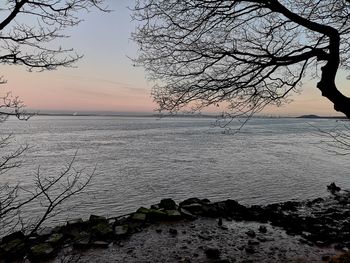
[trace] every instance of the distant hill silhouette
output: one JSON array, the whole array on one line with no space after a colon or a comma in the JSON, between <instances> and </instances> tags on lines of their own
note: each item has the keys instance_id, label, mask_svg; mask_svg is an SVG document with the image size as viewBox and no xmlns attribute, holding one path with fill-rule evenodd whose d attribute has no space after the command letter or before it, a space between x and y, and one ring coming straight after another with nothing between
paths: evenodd
<instances>
[{"instance_id":1,"label":"distant hill silhouette","mask_svg":"<svg viewBox=\"0 0 350 263\"><path fill-rule=\"evenodd\" d=\"M311 114L309 115L303 115L296 118L303 118L318 119L346 119L346 117L344 116L330 116L328 117L324 116L320 116Z\"/></svg>"}]
</instances>

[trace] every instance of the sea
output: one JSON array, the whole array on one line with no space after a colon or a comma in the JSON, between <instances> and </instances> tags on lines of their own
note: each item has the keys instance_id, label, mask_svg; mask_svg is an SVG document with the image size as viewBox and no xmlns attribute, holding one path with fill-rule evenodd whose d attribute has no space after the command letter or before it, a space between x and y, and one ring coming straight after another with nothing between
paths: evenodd
<instances>
[{"instance_id":1,"label":"sea","mask_svg":"<svg viewBox=\"0 0 350 263\"><path fill-rule=\"evenodd\" d=\"M330 137L322 132L344 125L340 120L332 119L270 118L253 118L243 125L243 120L235 120L222 127L215 118L184 117L162 118L150 116L135 117L129 116L35 116L26 121L12 119L0 124L0 133L2 137L12 133L11 144L1 150L2 157L22 145L29 145L28 150L20 157L21 165L0 176L0 184L20 185L23 196L34 190L38 175L42 178L55 178L74 160L70 171L73 175L81 172L83 178L93 173L92 180L83 192L68 199L59 206L54 220L58 222L79 217L88 218L91 213L111 217L129 213L141 206L149 206L158 202L163 198L172 198L177 201L192 197L207 198L213 201L228 199L234 199L245 205L264 204L293 200L300 200L328 196L326 185L333 182L345 189L350 189L350 166L349 155L340 155L329 143ZM23 215L32 217L40 216L48 200L41 199L41 203L32 203L23 208Z\"/></svg>"}]
</instances>

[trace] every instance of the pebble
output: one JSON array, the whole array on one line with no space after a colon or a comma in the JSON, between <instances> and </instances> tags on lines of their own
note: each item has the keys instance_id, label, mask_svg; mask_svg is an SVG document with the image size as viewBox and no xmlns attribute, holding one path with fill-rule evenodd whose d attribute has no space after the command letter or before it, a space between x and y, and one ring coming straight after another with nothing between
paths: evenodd
<instances>
[{"instance_id":1,"label":"pebble","mask_svg":"<svg viewBox=\"0 0 350 263\"><path fill-rule=\"evenodd\" d=\"M251 230L248 230L246 233L249 237L254 238L256 235L255 231Z\"/></svg>"},{"instance_id":2,"label":"pebble","mask_svg":"<svg viewBox=\"0 0 350 263\"><path fill-rule=\"evenodd\" d=\"M206 256L211 259L216 259L220 258L220 250L217 248L207 248L205 251Z\"/></svg>"}]
</instances>

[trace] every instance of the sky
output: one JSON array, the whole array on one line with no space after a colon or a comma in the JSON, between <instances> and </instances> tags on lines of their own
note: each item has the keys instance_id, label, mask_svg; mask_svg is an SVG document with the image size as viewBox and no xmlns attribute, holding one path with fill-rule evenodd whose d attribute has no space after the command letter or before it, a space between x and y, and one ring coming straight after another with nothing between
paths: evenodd
<instances>
[{"instance_id":1,"label":"sky","mask_svg":"<svg viewBox=\"0 0 350 263\"><path fill-rule=\"evenodd\" d=\"M135 30L136 22L133 22L130 16L131 12L128 8L133 6L134 0L108 0L108 6L114 12L104 13L94 10L86 14L82 14L83 22L67 32L71 37L61 42L62 46L75 49L79 54L84 54L83 58L75 64L75 68L60 68L54 71L38 72L28 72L25 67L13 66L3 66L1 74L7 79L8 83L1 86L2 92L9 91L21 98L29 109L41 112L50 111L95 112L99 111L118 112L151 112L157 107L151 98L151 91L152 83L147 82L145 73L142 68L134 67L131 59L137 55L137 45L130 40L130 34ZM305 83L300 93L292 96L292 102L281 107L267 107L262 114L278 116L295 116L305 114L316 114L328 116L337 114L333 109L331 103L320 95L320 91L316 87L316 81L310 81ZM346 80L346 75L342 73L339 77L338 83L343 90L350 83Z\"/></svg>"}]
</instances>

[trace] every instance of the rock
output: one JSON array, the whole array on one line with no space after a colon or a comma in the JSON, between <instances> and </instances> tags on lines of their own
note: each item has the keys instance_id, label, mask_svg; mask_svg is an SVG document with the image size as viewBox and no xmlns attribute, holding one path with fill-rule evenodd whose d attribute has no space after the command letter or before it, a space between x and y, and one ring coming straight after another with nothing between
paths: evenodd
<instances>
[{"instance_id":1,"label":"rock","mask_svg":"<svg viewBox=\"0 0 350 263\"><path fill-rule=\"evenodd\" d=\"M110 243L109 242L101 241L96 241L90 244L92 245L92 246L96 248L108 248Z\"/></svg>"},{"instance_id":2,"label":"rock","mask_svg":"<svg viewBox=\"0 0 350 263\"><path fill-rule=\"evenodd\" d=\"M221 254L219 249L218 248L208 247L210 248L206 248L205 251L206 256L211 259L218 259L220 258L220 254Z\"/></svg>"},{"instance_id":3,"label":"rock","mask_svg":"<svg viewBox=\"0 0 350 263\"><path fill-rule=\"evenodd\" d=\"M280 207L281 207L282 210L292 211L296 211L297 209L297 205L298 207L300 203L296 201L289 201L282 203Z\"/></svg>"},{"instance_id":4,"label":"rock","mask_svg":"<svg viewBox=\"0 0 350 263\"><path fill-rule=\"evenodd\" d=\"M75 219L67 221L67 226L71 226L76 225L83 224L83 222L82 218L77 218L79 219Z\"/></svg>"},{"instance_id":5,"label":"rock","mask_svg":"<svg viewBox=\"0 0 350 263\"><path fill-rule=\"evenodd\" d=\"M327 263L330 259L330 255L323 255L321 259L323 261L327 261Z\"/></svg>"},{"instance_id":6,"label":"rock","mask_svg":"<svg viewBox=\"0 0 350 263\"><path fill-rule=\"evenodd\" d=\"M190 212L191 214L198 215L203 215L203 214L205 211L205 209L203 205L198 203L194 203L192 204L188 204L181 206L181 209L185 209L185 210Z\"/></svg>"},{"instance_id":7,"label":"rock","mask_svg":"<svg viewBox=\"0 0 350 263\"><path fill-rule=\"evenodd\" d=\"M151 209L159 210L160 209L159 204L153 204L155 205L151 205Z\"/></svg>"},{"instance_id":8,"label":"rock","mask_svg":"<svg viewBox=\"0 0 350 263\"><path fill-rule=\"evenodd\" d=\"M221 230L228 230L229 228L225 225L223 225L219 227Z\"/></svg>"},{"instance_id":9,"label":"rock","mask_svg":"<svg viewBox=\"0 0 350 263\"><path fill-rule=\"evenodd\" d=\"M121 226L116 226L114 230L114 234L118 236L123 236L127 234L129 229L129 226L127 225L119 225Z\"/></svg>"},{"instance_id":10,"label":"rock","mask_svg":"<svg viewBox=\"0 0 350 263\"><path fill-rule=\"evenodd\" d=\"M336 185L333 181L331 184L327 186L327 189L333 194L340 191L341 189L340 187L336 186Z\"/></svg>"},{"instance_id":11,"label":"rock","mask_svg":"<svg viewBox=\"0 0 350 263\"><path fill-rule=\"evenodd\" d=\"M177 210L166 210L165 212L167 216L167 219L172 220L177 220L182 218L181 213Z\"/></svg>"},{"instance_id":12,"label":"rock","mask_svg":"<svg viewBox=\"0 0 350 263\"><path fill-rule=\"evenodd\" d=\"M260 225L258 231L261 233L267 233L267 229L266 226Z\"/></svg>"},{"instance_id":13,"label":"rock","mask_svg":"<svg viewBox=\"0 0 350 263\"><path fill-rule=\"evenodd\" d=\"M54 245L57 244L61 243L64 239L64 235L60 233L55 233L51 235L51 237L50 235L46 241L47 243L54 244Z\"/></svg>"},{"instance_id":14,"label":"rock","mask_svg":"<svg viewBox=\"0 0 350 263\"><path fill-rule=\"evenodd\" d=\"M213 237L209 235L206 235L198 234L198 237L203 240L210 241L214 238Z\"/></svg>"},{"instance_id":15,"label":"rock","mask_svg":"<svg viewBox=\"0 0 350 263\"><path fill-rule=\"evenodd\" d=\"M225 201L225 204L227 209L230 214L236 214L234 215L240 214L244 214L249 210L246 207L240 204L237 201L229 199Z\"/></svg>"},{"instance_id":16,"label":"rock","mask_svg":"<svg viewBox=\"0 0 350 263\"><path fill-rule=\"evenodd\" d=\"M25 236L23 232L20 231L16 231L18 232L15 232L2 238L2 242L5 243L7 243L13 240L24 240L25 238Z\"/></svg>"},{"instance_id":17,"label":"rock","mask_svg":"<svg viewBox=\"0 0 350 263\"><path fill-rule=\"evenodd\" d=\"M268 240L264 237L262 237L258 236L257 239L257 240L261 242L265 242Z\"/></svg>"},{"instance_id":18,"label":"rock","mask_svg":"<svg viewBox=\"0 0 350 263\"><path fill-rule=\"evenodd\" d=\"M221 216L218 220L218 225L220 228L223 224L223 222Z\"/></svg>"},{"instance_id":19,"label":"rock","mask_svg":"<svg viewBox=\"0 0 350 263\"><path fill-rule=\"evenodd\" d=\"M175 201L169 198L167 199L162 199L159 204L159 207L164 209L167 210L175 210L177 209L177 205L176 205Z\"/></svg>"},{"instance_id":20,"label":"rock","mask_svg":"<svg viewBox=\"0 0 350 263\"><path fill-rule=\"evenodd\" d=\"M148 214L150 211L150 209L144 207L140 207L136 212L137 213Z\"/></svg>"},{"instance_id":21,"label":"rock","mask_svg":"<svg viewBox=\"0 0 350 263\"><path fill-rule=\"evenodd\" d=\"M313 200L307 202L306 205L309 206L309 207L319 203L321 203L325 201L323 198L317 198Z\"/></svg>"},{"instance_id":22,"label":"rock","mask_svg":"<svg viewBox=\"0 0 350 263\"><path fill-rule=\"evenodd\" d=\"M101 223L96 225L91 228L91 231L94 235L95 236L99 238L110 238L113 234L113 230L111 226L106 223Z\"/></svg>"},{"instance_id":23,"label":"rock","mask_svg":"<svg viewBox=\"0 0 350 263\"><path fill-rule=\"evenodd\" d=\"M203 199L201 199L200 202L206 204L212 203L211 202L209 199L205 198Z\"/></svg>"},{"instance_id":24,"label":"rock","mask_svg":"<svg viewBox=\"0 0 350 263\"><path fill-rule=\"evenodd\" d=\"M17 239L19 238L11 240L5 240L8 242L3 242L0 246L0 250L6 253L5 254L9 253L12 254L21 254L25 247L25 243L23 239Z\"/></svg>"},{"instance_id":25,"label":"rock","mask_svg":"<svg viewBox=\"0 0 350 263\"><path fill-rule=\"evenodd\" d=\"M260 242L256 240L249 240L248 243L249 246L256 246L260 244Z\"/></svg>"},{"instance_id":26,"label":"rock","mask_svg":"<svg viewBox=\"0 0 350 263\"><path fill-rule=\"evenodd\" d=\"M41 243L43 244L38 244L31 247L30 250L30 254L31 258L37 259L41 259L40 260L48 258L54 255L55 250L50 244L46 243Z\"/></svg>"},{"instance_id":27,"label":"rock","mask_svg":"<svg viewBox=\"0 0 350 263\"><path fill-rule=\"evenodd\" d=\"M200 204L202 203L200 199L198 198L191 198L187 199L182 202L180 202L179 206L182 207L188 205L196 204Z\"/></svg>"},{"instance_id":28,"label":"rock","mask_svg":"<svg viewBox=\"0 0 350 263\"><path fill-rule=\"evenodd\" d=\"M54 228L49 227L45 227L43 228L38 230L37 233L38 235L43 236L47 236L53 233Z\"/></svg>"},{"instance_id":29,"label":"rock","mask_svg":"<svg viewBox=\"0 0 350 263\"><path fill-rule=\"evenodd\" d=\"M90 246L90 239L89 237L86 237L82 238L78 240L73 243L73 247L77 249L88 249Z\"/></svg>"},{"instance_id":30,"label":"rock","mask_svg":"<svg viewBox=\"0 0 350 263\"><path fill-rule=\"evenodd\" d=\"M137 213L133 213L130 219L134 221L139 221L143 222L146 221L146 214L142 213L141 213L135 212Z\"/></svg>"},{"instance_id":31,"label":"rock","mask_svg":"<svg viewBox=\"0 0 350 263\"><path fill-rule=\"evenodd\" d=\"M148 219L152 221L158 221L167 220L168 214L164 211L159 210L155 209L150 209L147 215Z\"/></svg>"},{"instance_id":32,"label":"rock","mask_svg":"<svg viewBox=\"0 0 350 263\"><path fill-rule=\"evenodd\" d=\"M89 220L89 221L91 225L96 225L102 223L108 223L108 219L107 221L106 217L95 215L90 215Z\"/></svg>"},{"instance_id":33,"label":"rock","mask_svg":"<svg viewBox=\"0 0 350 263\"><path fill-rule=\"evenodd\" d=\"M246 252L250 254L254 254L255 252L255 251L254 247L250 246L247 246L245 249Z\"/></svg>"},{"instance_id":34,"label":"rock","mask_svg":"<svg viewBox=\"0 0 350 263\"><path fill-rule=\"evenodd\" d=\"M255 231L251 230L248 230L246 233L249 237L254 238L256 235Z\"/></svg>"},{"instance_id":35,"label":"rock","mask_svg":"<svg viewBox=\"0 0 350 263\"><path fill-rule=\"evenodd\" d=\"M178 233L179 232L175 229L171 228L170 227L169 232L171 235L177 235Z\"/></svg>"},{"instance_id":36,"label":"rock","mask_svg":"<svg viewBox=\"0 0 350 263\"><path fill-rule=\"evenodd\" d=\"M334 249L338 250L342 250L344 248L344 244L340 243L334 245Z\"/></svg>"},{"instance_id":37,"label":"rock","mask_svg":"<svg viewBox=\"0 0 350 263\"><path fill-rule=\"evenodd\" d=\"M197 218L197 216L196 216L187 210L181 207L179 210L182 216L187 219L192 220L196 220Z\"/></svg>"}]
</instances>

